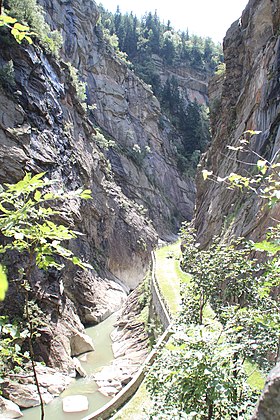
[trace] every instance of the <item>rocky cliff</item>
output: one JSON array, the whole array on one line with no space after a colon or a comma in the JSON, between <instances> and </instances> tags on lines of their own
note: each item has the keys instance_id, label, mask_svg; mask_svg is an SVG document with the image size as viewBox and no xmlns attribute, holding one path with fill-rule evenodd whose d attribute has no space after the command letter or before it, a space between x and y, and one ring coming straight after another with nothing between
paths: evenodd
<instances>
[{"instance_id":1,"label":"rocky cliff","mask_svg":"<svg viewBox=\"0 0 280 420\"><path fill-rule=\"evenodd\" d=\"M62 33L65 42L62 54L64 60L69 61L77 68L82 79L87 85L87 101L89 105L96 104L96 109L92 111L90 117L115 144L107 154L112 166L115 178L126 195L148 210L147 214L152 220L157 231L162 236L170 235L170 230L178 228L179 222L192 216L195 190L193 182L183 177L176 168L176 150L174 144L180 140L166 119L162 118L159 102L154 96L149 86L142 82L115 53L113 49L104 41L96 26L98 11L95 3L90 0L78 3L73 1L65 2L61 0L52 1L46 0L39 0L47 13L47 19L52 28L57 29Z\"/></svg>"},{"instance_id":2,"label":"rocky cliff","mask_svg":"<svg viewBox=\"0 0 280 420\"><path fill-rule=\"evenodd\" d=\"M98 323L122 304L128 291L136 287L148 267L151 250L157 240L157 233L164 237L169 237L183 219L189 219L192 215L195 189L192 181L183 177L177 170L174 143L174 133L167 120L160 123L160 106L149 87L136 77L106 44L96 29L98 11L95 3L90 0L81 2L60 0L54 1L40 0L50 25L62 33L64 41L60 60L46 54L36 42L30 46L26 44L18 45L5 31L1 35L0 64L4 69L11 65L13 82L2 83L0 94L0 183L17 181L28 171L35 173L45 171L50 179L57 179L57 187L67 191L81 187L91 189L93 199L85 202L74 200L61 209L63 218L74 228L85 234L68 245L76 254L93 265L95 270L84 272L68 264L61 273L33 271L31 297L40 305L48 324L41 329L41 336L35 347L47 364L66 371L74 369L71 357L81 350L89 348L82 324ZM80 78L87 84L87 105L96 104L96 110L84 109L79 100L67 62L76 67ZM4 308L10 313L21 313L21 300L13 299L15 290L11 282ZM11 281L22 264L22 257L14 257L5 260ZM115 147L107 147L109 140L115 143ZM98 134L104 143L98 141Z\"/></svg>"},{"instance_id":3,"label":"rocky cliff","mask_svg":"<svg viewBox=\"0 0 280 420\"><path fill-rule=\"evenodd\" d=\"M280 49L279 31L280 13L279 1L261 0L250 0L239 21L234 22L228 31L224 40L224 52L226 68L225 73L213 79L209 88L210 99L212 110L212 126L213 140L211 146L201 161L201 168L211 171L222 178L233 172L243 174L249 173L251 164L258 160L256 153L269 161L276 158L280 146L279 117L280 104L279 99L279 71ZM258 238L276 215L279 209L263 210L262 204L258 197L253 195L229 190L223 183L204 182L200 173L197 180L198 191L195 218L195 223L198 230L199 242L204 246L210 242L214 235L221 233L247 236L253 238ZM250 147L253 152L241 153L228 149L226 145L235 146L240 145L239 140L246 130L256 130L262 132L251 139Z\"/></svg>"},{"instance_id":4,"label":"rocky cliff","mask_svg":"<svg viewBox=\"0 0 280 420\"><path fill-rule=\"evenodd\" d=\"M259 158L265 159L269 162L279 162L280 135L280 38L279 34L280 16L280 0L250 0L239 21L234 22L228 31L224 40L225 73L217 76L212 80L209 87L213 140L211 146L200 162L201 168L209 171L222 178L233 172L246 176L252 176L252 169ZM204 181L201 173L197 175L197 196L195 216L195 224L198 231L198 240L202 247L206 247L215 235L230 236L244 236L254 240L263 238L267 227L279 223L279 204L271 208L267 207L257 194L227 189L223 182ZM279 416L280 374L279 376L279 362L267 378L266 385L252 419L278 420ZM261 132L250 139L250 150L245 152L238 151L239 141L247 129Z\"/></svg>"}]
</instances>

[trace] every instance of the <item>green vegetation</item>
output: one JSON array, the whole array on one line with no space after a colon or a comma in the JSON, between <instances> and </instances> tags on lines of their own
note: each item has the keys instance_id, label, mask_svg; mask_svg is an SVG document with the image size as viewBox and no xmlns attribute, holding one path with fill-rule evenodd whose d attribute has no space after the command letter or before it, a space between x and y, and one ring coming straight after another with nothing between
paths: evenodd
<instances>
[{"instance_id":1,"label":"green vegetation","mask_svg":"<svg viewBox=\"0 0 280 420\"><path fill-rule=\"evenodd\" d=\"M7 184L1 186L0 199L0 225L2 240L0 247L0 254L3 254L2 260L14 258L17 254L22 254L22 266L9 280L13 285L22 312L19 318L10 321L11 313L1 317L0 328L1 343L0 348L1 361L0 368L2 378L12 370L21 369L24 361L30 360L41 404L41 418L44 419L44 406L40 390L35 367L35 357L33 349L33 341L38 335L38 328L42 323L43 315L38 305L32 299L31 277L35 268L43 270L54 269L59 270L63 268L63 260L68 260L82 268L92 268L90 264L84 262L62 244L77 237L78 233L61 224L57 223L55 219L61 213L52 208L49 204L60 203L68 200L87 199L91 198L90 191L81 189L67 193L57 188L55 193L51 191L54 182L43 178L45 174L41 173L33 176L28 172L24 178L15 184ZM7 281L3 266L1 266L0 279L0 296L2 300L7 290Z\"/></svg>"},{"instance_id":2,"label":"green vegetation","mask_svg":"<svg viewBox=\"0 0 280 420\"><path fill-rule=\"evenodd\" d=\"M184 224L181 233L184 250L181 267L192 276L182 286L182 311L175 327L175 333L152 367L148 380L148 387L154 404L149 416L161 419L179 419L183 418L214 419L250 418L257 398L264 384L264 377L276 362L280 352L279 333L280 318L279 311L279 296L275 291L279 286L279 223L276 219L277 226L269 229L265 240L257 243L247 242L241 238L231 240L225 243L219 238L214 238L208 249L200 249L194 229L188 224ZM210 178L223 183L229 188L246 189L266 200L270 207L279 202L279 163L266 161L256 154L257 161L252 177L233 173L222 179L206 169L202 172L204 179ZM249 139L242 138L238 147L228 147L232 153L244 152L244 146L250 148ZM251 254L257 252L267 253L267 257L257 261ZM252 136L259 134L253 131L246 133Z\"/></svg>"},{"instance_id":3,"label":"green vegetation","mask_svg":"<svg viewBox=\"0 0 280 420\"><path fill-rule=\"evenodd\" d=\"M13 18L13 17L2 14L0 9L0 27L8 28L11 32L17 42L20 43L24 40L27 40L31 45L32 41L31 36L33 33L31 32L29 27L18 22L17 19Z\"/></svg>"},{"instance_id":4,"label":"green vegetation","mask_svg":"<svg viewBox=\"0 0 280 420\"><path fill-rule=\"evenodd\" d=\"M137 392L124 407L120 410L118 412L113 418L115 420L124 420L140 418L144 418L144 412L148 411L151 408L152 404L148 391L147 391L145 382L143 382L139 388Z\"/></svg>"},{"instance_id":5,"label":"green vegetation","mask_svg":"<svg viewBox=\"0 0 280 420\"><path fill-rule=\"evenodd\" d=\"M216 44L209 38L203 38L196 35L189 35L187 31L183 32L174 30L171 25L170 20L167 24L161 23L157 13L147 13L140 20L131 13L122 14L118 6L114 14L106 11L100 3L99 8L101 15L99 23L107 37L110 36L114 38L113 45L118 46L121 51L126 53L129 60L133 63L138 74L142 75L143 80L152 85L156 94L159 87L159 83L158 76L155 70L155 64L151 55L158 55L168 65L184 64L200 71L214 71L216 67L222 60L222 49L220 44Z\"/></svg>"},{"instance_id":6,"label":"green vegetation","mask_svg":"<svg viewBox=\"0 0 280 420\"><path fill-rule=\"evenodd\" d=\"M160 101L163 110L182 139L174 144L174 148L177 153L178 166L182 173L184 172L189 176L194 176L201 151L204 151L210 140L210 135L208 111L206 107L200 105L196 102L191 102L179 86L178 79L174 76L169 77L163 84L158 69L158 60L162 61L164 66L188 67L207 76L213 73L216 67L223 59L221 45L217 45L209 38L204 39L195 35L190 35L186 32L174 31L169 21L166 25L161 23L156 13L148 13L140 20L131 13L122 14L118 7L115 14L108 12L100 5L101 16L99 24L104 38L116 51L118 55L142 79L151 86L154 93ZM134 150L133 156L137 164L141 164L144 155Z\"/></svg>"},{"instance_id":7,"label":"green vegetation","mask_svg":"<svg viewBox=\"0 0 280 420\"><path fill-rule=\"evenodd\" d=\"M267 354L278 354L278 328L280 319L276 309L278 304L268 295L263 293L263 285L275 285L275 277L265 264L261 265L250 258L250 247L240 240L229 245L225 245L215 240L209 250L200 250L197 243L195 231L186 225L182 231L182 238L185 249L182 266L192 277L183 278L181 315L177 322L174 335L153 366L149 375L148 386L153 398L154 404L150 415L156 415L160 418L180 418L185 415L201 418L217 419L235 416L249 419L259 391L263 383L261 371L267 372L271 366Z\"/></svg>"},{"instance_id":8,"label":"green vegetation","mask_svg":"<svg viewBox=\"0 0 280 420\"><path fill-rule=\"evenodd\" d=\"M156 256L156 276L161 294L163 297L172 316L176 316L180 311L181 298L180 295L180 279L178 276L178 272L182 277L186 276L182 273L180 273L179 262L180 248L180 240L177 243L165 246L156 250L155 254ZM176 265L174 264L174 260L176 260Z\"/></svg>"},{"instance_id":9,"label":"green vegetation","mask_svg":"<svg viewBox=\"0 0 280 420\"><path fill-rule=\"evenodd\" d=\"M62 35L57 31L52 31L46 22L44 16L44 11L42 7L38 5L36 0L7 0L4 2L5 12L9 17L16 19L19 23L7 22L13 25L11 32L19 43L25 38L30 43L32 42L31 35L33 35L37 38L44 49L48 52L56 56L57 56L62 44ZM0 25L1 27L1 20Z\"/></svg>"},{"instance_id":10,"label":"green vegetation","mask_svg":"<svg viewBox=\"0 0 280 420\"><path fill-rule=\"evenodd\" d=\"M14 88L15 86L14 69L13 62L14 61L10 60L0 68L0 85L4 88Z\"/></svg>"}]
</instances>

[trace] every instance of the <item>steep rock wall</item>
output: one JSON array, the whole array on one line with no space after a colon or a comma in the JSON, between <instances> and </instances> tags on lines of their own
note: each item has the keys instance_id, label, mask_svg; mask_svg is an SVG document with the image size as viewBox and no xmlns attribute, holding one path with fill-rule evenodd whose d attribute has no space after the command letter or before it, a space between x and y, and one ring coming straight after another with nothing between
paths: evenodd
<instances>
[{"instance_id":1,"label":"steep rock wall","mask_svg":"<svg viewBox=\"0 0 280 420\"><path fill-rule=\"evenodd\" d=\"M91 118L98 125L116 142L116 147L112 148L108 154L116 180L126 195L148 210L148 215L152 220L158 233L164 237L168 237L171 229L176 230L182 220L190 219L193 213L195 190L193 182L180 174L176 167L176 152L175 143L181 141L166 119L162 118L159 104L149 87L138 78L104 41L96 26L98 12L95 2L89 0L81 2L56 0L39 0L47 13L47 18L51 26L61 31L65 42L62 54L65 60L70 62L79 69L79 73L87 85L88 104L96 104L96 109L91 112Z\"/></svg>"},{"instance_id":2,"label":"steep rock wall","mask_svg":"<svg viewBox=\"0 0 280 420\"><path fill-rule=\"evenodd\" d=\"M182 64L175 66L165 65L165 64L162 58L155 54L154 53L153 59L157 73L159 76L161 81L161 85L164 86L166 82L169 78L175 77L178 83L181 95L185 98L192 102L197 101L198 104L203 105L208 105L208 85L210 74L210 72L206 71L203 72L198 70L194 70L189 66Z\"/></svg>"},{"instance_id":3,"label":"steep rock wall","mask_svg":"<svg viewBox=\"0 0 280 420\"><path fill-rule=\"evenodd\" d=\"M75 90L71 84L67 66L61 65L49 56L43 54L41 49L35 46L20 46L3 42L0 54L1 63L13 62L16 87L0 91L0 157L1 163L0 182L16 182L28 171L35 173L46 171L49 178L57 180L56 188L62 188L67 191L80 187L89 188L92 192L93 199L88 201L73 200L61 208L61 217L74 228L84 234L68 246L83 259L92 263L96 270L84 272L68 264L61 273L53 272L43 273L35 271L32 277L32 298L39 303L45 314L48 324L42 331L41 338L38 343L41 355L48 364L66 370L71 364L71 338L83 332L82 323L90 323L99 322L121 305L125 298L127 290L136 286L142 278L149 263L150 252L156 241L157 235L148 219L144 217L134 203L129 200L115 183L108 161L92 141L94 130L83 109L77 100ZM10 313L21 313L21 298L13 299L16 292L11 280L25 261L23 257L11 256L6 258L5 263L9 268L10 289L4 304Z\"/></svg>"},{"instance_id":4,"label":"steep rock wall","mask_svg":"<svg viewBox=\"0 0 280 420\"><path fill-rule=\"evenodd\" d=\"M279 1L262 0L250 0L239 21L235 22L228 31L224 40L224 52L226 67L225 74L213 79L209 89L212 112L212 122L213 142L201 162L201 167L206 169L221 177L228 175L232 172L245 173L249 169L250 163L255 163L258 158L252 153L237 154L227 148L227 145L237 146L242 135L247 130L258 130L262 132L251 140L251 147L255 152L269 160L273 159L279 150L280 142L279 116L280 104L279 100L280 44L279 36L280 10ZM223 184L204 182L200 173L197 180L197 200L195 216L195 223L198 230L199 242L205 247L214 236L220 233L240 235L256 238L260 237L265 229L279 212L279 207L272 210L263 210L261 201L255 196L228 190ZM249 162L248 166L241 162Z\"/></svg>"}]
</instances>

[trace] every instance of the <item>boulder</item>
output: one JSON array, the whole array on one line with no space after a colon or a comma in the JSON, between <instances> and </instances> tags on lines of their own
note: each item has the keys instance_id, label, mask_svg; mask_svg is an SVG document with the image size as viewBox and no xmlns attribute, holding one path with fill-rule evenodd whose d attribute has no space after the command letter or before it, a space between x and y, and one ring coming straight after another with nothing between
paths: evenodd
<instances>
[{"instance_id":1,"label":"boulder","mask_svg":"<svg viewBox=\"0 0 280 420\"><path fill-rule=\"evenodd\" d=\"M75 335L72 336L70 340L71 352L71 356L77 356L83 353L89 352L90 351L94 351L94 346L91 338L85 334L76 331Z\"/></svg>"},{"instance_id":2,"label":"boulder","mask_svg":"<svg viewBox=\"0 0 280 420\"><path fill-rule=\"evenodd\" d=\"M11 375L9 379L3 381L1 388L3 396L7 398L18 405L23 408L27 408L39 405L40 401L36 385L35 386L33 374L28 369L26 373ZM45 405L52 401L54 397L59 395L71 382L72 378L51 368L39 364L36 366L37 378L40 385L40 390Z\"/></svg>"},{"instance_id":3,"label":"boulder","mask_svg":"<svg viewBox=\"0 0 280 420\"><path fill-rule=\"evenodd\" d=\"M22 408L27 408L36 406L40 404L40 400L37 392L36 385L30 384L21 384L14 382L8 381L2 384L3 395L9 399L13 402L17 404Z\"/></svg>"},{"instance_id":4,"label":"boulder","mask_svg":"<svg viewBox=\"0 0 280 420\"><path fill-rule=\"evenodd\" d=\"M72 413L84 411L88 410L89 406L88 400L86 396L78 395L74 395L72 396L68 396L64 398L63 399L62 404L63 402L63 411L67 413Z\"/></svg>"},{"instance_id":5,"label":"boulder","mask_svg":"<svg viewBox=\"0 0 280 420\"><path fill-rule=\"evenodd\" d=\"M280 363L278 363L272 370L266 379L266 383L264 389L257 406L254 414L251 420L279 420L280 414Z\"/></svg>"},{"instance_id":6,"label":"boulder","mask_svg":"<svg viewBox=\"0 0 280 420\"><path fill-rule=\"evenodd\" d=\"M87 375L86 371L83 368L81 364L80 360L75 357L74 356L73 361L74 365L77 372L81 377L86 377Z\"/></svg>"},{"instance_id":7,"label":"boulder","mask_svg":"<svg viewBox=\"0 0 280 420\"><path fill-rule=\"evenodd\" d=\"M13 419L18 418L23 416L22 412L20 410L19 406L13 402L4 398L0 396L0 419Z\"/></svg>"}]
</instances>

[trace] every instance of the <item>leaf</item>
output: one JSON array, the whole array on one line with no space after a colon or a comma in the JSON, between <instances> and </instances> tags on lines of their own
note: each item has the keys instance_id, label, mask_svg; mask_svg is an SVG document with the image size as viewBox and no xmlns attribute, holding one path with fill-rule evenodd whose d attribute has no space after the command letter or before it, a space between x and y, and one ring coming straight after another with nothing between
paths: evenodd
<instances>
[{"instance_id":1,"label":"leaf","mask_svg":"<svg viewBox=\"0 0 280 420\"><path fill-rule=\"evenodd\" d=\"M264 174L266 173L268 168L267 163L267 161L262 160L258 160L257 165L258 168L261 173Z\"/></svg>"},{"instance_id":2,"label":"leaf","mask_svg":"<svg viewBox=\"0 0 280 420\"><path fill-rule=\"evenodd\" d=\"M16 19L12 17L4 15L1 15L0 17L0 21L2 21L6 24L12 24L16 22Z\"/></svg>"},{"instance_id":3,"label":"leaf","mask_svg":"<svg viewBox=\"0 0 280 420\"><path fill-rule=\"evenodd\" d=\"M47 201L47 200L51 200L54 199L55 195L52 193L46 193L43 197L43 199Z\"/></svg>"},{"instance_id":4,"label":"leaf","mask_svg":"<svg viewBox=\"0 0 280 420\"><path fill-rule=\"evenodd\" d=\"M269 253L273 255L280 251L280 245L274 242L270 242L266 240L264 240L264 241L256 243L253 244L253 248L254 248L259 251L264 251Z\"/></svg>"},{"instance_id":5,"label":"leaf","mask_svg":"<svg viewBox=\"0 0 280 420\"><path fill-rule=\"evenodd\" d=\"M91 190L87 189L83 191L80 194L80 198L84 199L88 199L92 198L91 192L92 194Z\"/></svg>"},{"instance_id":6,"label":"leaf","mask_svg":"<svg viewBox=\"0 0 280 420\"><path fill-rule=\"evenodd\" d=\"M213 171L209 171L205 169L203 170L202 171L202 175L204 180L207 180L208 177L213 174Z\"/></svg>"},{"instance_id":7,"label":"leaf","mask_svg":"<svg viewBox=\"0 0 280 420\"><path fill-rule=\"evenodd\" d=\"M262 131L248 130L246 131L242 134L247 134L247 133L253 136L254 135L260 134Z\"/></svg>"},{"instance_id":8,"label":"leaf","mask_svg":"<svg viewBox=\"0 0 280 420\"><path fill-rule=\"evenodd\" d=\"M26 41L27 40L29 44L32 44L33 42L32 38L30 36L26 35L25 36Z\"/></svg>"},{"instance_id":9,"label":"leaf","mask_svg":"<svg viewBox=\"0 0 280 420\"><path fill-rule=\"evenodd\" d=\"M21 31L28 32L30 28L27 26L21 24L17 22L16 24L15 22L14 29L15 29L19 31Z\"/></svg>"},{"instance_id":10,"label":"leaf","mask_svg":"<svg viewBox=\"0 0 280 420\"><path fill-rule=\"evenodd\" d=\"M5 295L8 289L8 283L7 278L4 267L1 264L0 266L0 301L3 301L5 297Z\"/></svg>"},{"instance_id":11,"label":"leaf","mask_svg":"<svg viewBox=\"0 0 280 420\"><path fill-rule=\"evenodd\" d=\"M34 195L35 202L36 200L37 202L41 199L42 193L38 190L37 189Z\"/></svg>"}]
</instances>

